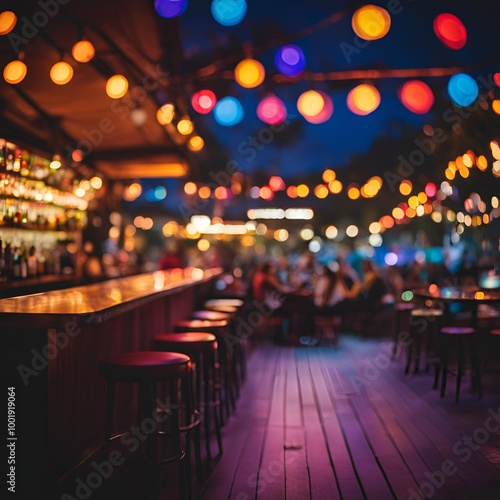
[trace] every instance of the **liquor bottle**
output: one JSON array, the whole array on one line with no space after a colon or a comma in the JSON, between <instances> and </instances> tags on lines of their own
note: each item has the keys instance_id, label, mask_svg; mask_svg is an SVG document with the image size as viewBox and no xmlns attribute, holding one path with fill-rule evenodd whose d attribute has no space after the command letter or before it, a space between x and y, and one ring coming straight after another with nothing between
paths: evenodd
<instances>
[{"instance_id":1,"label":"liquor bottle","mask_svg":"<svg viewBox=\"0 0 500 500\"><path fill-rule=\"evenodd\" d=\"M37 276L37 264L36 251L34 246L30 246L29 254L27 260L27 267L28 277L32 278Z\"/></svg>"},{"instance_id":2,"label":"liquor bottle","mask_svg":"<svg viewBox=\"0 0 500 500\"><path fill-rule=\"evenodd\" d=\"M46 259L43 253L40 252L37 258L36 257L37 269L37 275L40 276L46 274Z\"/></svg>"},{"instance_id":3,"label":"liquor bottle","mask_svg":"<svg viewBox=\"0 0 500 500\"><path fill-rule=\"evenodd\" d=\"M21 277L21 250L19 247L15 249L13 259L13 278L16 279L20 279Z\"/></svg>"},{"instance_id":4,"label":"liquor bottle","mask_svg":"<svg viewBox=\"0 0 500 500\"><path fill-rule=\"evenodd\" d=\"M0 172L5 172L6 168L6 145L4 141L3 144L0 145Z\"/></svg>"},{"instance_id":5,"label":"liquor bottle","mask_svg":"<svg viewBox=\"0 0 500 500\"><path fill-rule=\"evenodd\" d=\"M4 255L5 265L4 270L5 268L5 275L7 279L11 279L13 275L13 258L11 244L10 242L7 242L5 246Z\"/></svg>"},{"instance_id":6,"label":"liquor bottle","mask_svg":"<svg viewBox=\"0 0 500 500\"><path fill-rule=\"evenodd\" d=\"M3 243L1 237L0 240L0 280L2 280L6 279L5 272L5 263L3 249Z\"/></svg>"},{"instance_id":7,"label":"liquor bottle","mask_svg":"<svg viewBox=\"0 0 500 500\"><path fill-rule=\"evenodd\" d=\"M21 250L21 279L25 279L28 277L27 264L27 254L25 249L24 246Z\"/></svg>"}]
</instances>

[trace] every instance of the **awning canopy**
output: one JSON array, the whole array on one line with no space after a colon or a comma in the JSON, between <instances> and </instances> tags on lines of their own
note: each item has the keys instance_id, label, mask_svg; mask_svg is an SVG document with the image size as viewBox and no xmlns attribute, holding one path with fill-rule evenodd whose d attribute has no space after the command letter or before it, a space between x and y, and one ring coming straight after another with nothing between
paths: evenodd
<instances>
[{"instance_id":1,"label":"awning canopy","mask_svg":"<svg viewBox=\"0 0 500 500\"><path fill-rule=\"evenodd\" d=\"M72 150L79 149L84 153L84 162L112 179L183 176L193 167L193 158L186 146L187 137L178 133L174 125L160 125L156 119L157 109L168 101L174 103L177 120L187 115L187 107L181 95L169 93L169 75L174 72L179 60L179 38L177 21L159 18L151 0L104 1L100 0L74 1L53 0L46 2L2 2L2 11L12 9L18 16L16 28L7 35L0 37L0 63L2 68L13 59L23 59L28 71L25 79L17 85L9 85L2 78L0 102L0 136L46 155L60 154L71 163ZM121 99L111 99L106 93L106 80L114 74L124 75L129 83L128 93ZM68 62L74 68L74 77L65 85L57 85L49 78L51 67L60 60ZM90 40L95 48L95 57L88 63L75 62L71 53L73 45L80 39Z\"/></svg>"}]
</instances>

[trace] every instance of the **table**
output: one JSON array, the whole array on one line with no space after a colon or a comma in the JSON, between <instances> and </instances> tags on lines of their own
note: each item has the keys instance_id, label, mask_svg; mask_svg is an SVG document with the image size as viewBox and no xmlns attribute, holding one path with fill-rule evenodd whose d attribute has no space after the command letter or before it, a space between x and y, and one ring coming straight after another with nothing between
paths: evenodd
<instances>
[{"instance_id":1,"label":"table","mask_svg":"<svg viewBox=\"0 0 500 500\"><path fill-rule=\"evenodd\" d=\"M451 320L450 305L456 303L465 305L471 312L471 326L476 329L478 325L478 307L482 304L490 304L500 303L500 290L483 289L476 286L447 286L441 287L435 284L432 284L427 287L413 290L414 297L426 300L431 300L442 303L445 309L445 313L447 316L447 320Z\"/></svg>"}]
</instances>

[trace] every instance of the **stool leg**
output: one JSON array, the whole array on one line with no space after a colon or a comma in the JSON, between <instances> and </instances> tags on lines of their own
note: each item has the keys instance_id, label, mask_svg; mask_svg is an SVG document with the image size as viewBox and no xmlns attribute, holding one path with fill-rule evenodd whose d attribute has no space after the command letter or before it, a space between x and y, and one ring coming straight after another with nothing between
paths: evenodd
<instances>
[{"instance_id":1,"label":"stool leg","mask_svg":"<svg viewBox=\"0 0 500 500\"><path fill-rule=\"evenodd\" d=\"M105 429L104 433L105 441L105 450L107 454L109 452L109 448L111 437L113 420L114 412L114 407L115 389L116 383L110 380L106 380L105 411Z\"/></svg>"},{"instance_id":2,"label":"stool leg","mask_svg":"<svg viewBox=\"0 0 500 500\"><path fill-rule=\"evenodd\" d=\"M217 394L219 403L218 407L219 413L219 417L220 425L224 426L225 422L224 417L224 409L222 389L222 369L219 360L218 356L218 352L216 352L216 362L214 368L214 377L215 390Z\"/></svg>"},{"instance_id":3,"label":"stool leg","mask_svg":"<svg viewBox=\"0 0 500 500\"><path fill-rule=\"evenodd\" d=\"M449 345L447 339L443 339L443 347L442 370L442 380L441 385L440 396L442 399L445 395L446 386L448 370L448 355Z\"/></svg>"},{"instance_id":4,"label":"stool leg","mask_svg":"<svg viewBox=\"0 0 500 500\"><path fill-rule=\"evenodd\" d=\"M209 399L211 408L212 408L218 448L219 456L223 453L222 452L221 424L219 420L218 406L220 405L215 385L215 368L216 364L215 351L209 358L207 364L207 369L207 378L210 382L210 392Z\"/></svg>"},{"instance_id":5,"label":"stool leg","mask_svg":"<svg viewBox=\"0 0 500 500\"><path fill-rule=\"evenodd\" d=\"M208 369L208 363L204 361L203 366L204 379L203 394L203 400L204 410L203 414L205 434L205 442L207 457L210 464L212 456L211 454L210 431L211 424L210 417L211 412L209 407L210 405L210 385Z\"/></svg>"},{"instance_id":6,"label":"stool leg","mask_svg":"<svg viewBox=\"0 0 500 500\"><path fill-rule=\"evenodd\" d=\"M196 474L198 482L203 482L203 471L201 455L201 440L200 425L197 425L194 429L193 435L194 435L195 458L196 464ZM201 372L200 368L197 364L195 367L194 387L193 392L193 400L197 402L198 406L198 410L201 412L202 408L201 407Z\"/></svg>"},{"instance_id":7,"label":"stool leg","mask_svg":"<svg viewBox=\"0 0 500 500\"><path fill-rule=\"evenodd\" d=\"M177 381L171 384L171 401L173 410L171 414L172 430L172 440L175 453L181 458L178 462L179 486L180 488L179 499L188 499L188 471L184 452L182 448L180 436L179 410L178 387Z\"/></svg>"},{"instance_id":8,"label":"stool leg","mask_svg":"<svg viewBox=\"0 0 500 500\"><path fill-rule=\"evenodd\" d=\"M456 394L455 395L455 403L459 403L459 397L461 385L462 378L465 367L463 366L465 365L464 340L463 338L457 338L457 358L458 362L457 369Z\"/></svg>"},{"instance_id":9,"label":"stool leg","mask_svg":"<svg viewBox=\"0 0 500 500\"><path fill-rule=\"evenodd\" d=\"M188 376L181 381L182 394L185 400L185 425L190 426L193 420L193 412L194 408L192 403L191 376ZM188 498L192 498L191 462L191 452L192 432L189 428L186 430L185 443L185 457L182 462L185 462L185 473L187 477L187 490Z\"/></svg>"}]
</instances>

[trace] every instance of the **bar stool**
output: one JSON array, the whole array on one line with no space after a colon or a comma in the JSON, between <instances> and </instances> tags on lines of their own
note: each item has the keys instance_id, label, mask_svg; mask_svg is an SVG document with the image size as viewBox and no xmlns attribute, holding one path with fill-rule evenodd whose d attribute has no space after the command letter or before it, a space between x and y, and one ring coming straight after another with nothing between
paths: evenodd
<instances>
[{"instance_id":1,"label":"bar stool","mask_svg":"<svg viewBox=\"0 0 500 500\"><path fill-rule=\"evenodd\" d=\"M412 361L414 361L414 374L418 373L420 369L420 362L422 347L422 336L426 336L425 343L426 365L426 372L429 368L429 363L431 355L431 351L435 351L436 347L436 338L440 321L443 316L443 312L441 309L425 308L415 308L410 311L410 337L411 341L407 351L407 360L405 368L405 374L409 373ZM419 326L423 326L423 330L419 330ZM434 328L429 328L431 323ZM434 384L436 386L436 378Z\"/></svg>"},{"instance_id":2,"label":"bar stool","mask_svg":"<svg viewBox=\"0 0 500 500\"><path fill-rule=\"evenodd\" d=\"M143 447L139 448L140 454L146 457L142 460L134 462L146 464L148 498L155 499L159 498L159 485L160 467L164 464L177 462L179 467L178 473L181 498L189 498L191 494L190 470L185 465L185 451L181 444L181 427L179 419L179 386L187 381L191 366L189 357L183 353L144 351L126 353L99 362L99 373L106 381L106 399L104 445L106 453L109 453L111 441L126 434L122 433L112 436L112 431L115 401L115 387L118 382L138 383L139 387L138 418L140 423L139 427L148 436ZM169 399L168 418L170 425L169 431L161 431L158 424L166 420L158 415L165 410L158 403L158 389L160 384L164 385ZM170 457L162 458L162 449L158 447L158 436L171 437L173 449ZM181 394L190 408L190 393L185 386ZM150 432L146 432L145 422L154 426Z\"/></svg>"},{"instance_id":3,"label":"bar stool","mask_svg":"<svg viewBox=\"0 0 500 500\"><path fill-rule=\"evenodd\" d=\"M240 299L211 299L204 302L203 306L205 309L209 309L213 306L230 306L240 308L244 305L244 301Z\"/></svg>"},{"instance_id":4,"label":"bar stool","mask_svg":"<svg viewBox=\"0 0 500 500\"><path fill-rule=\"evenodd\" d=\"M244 303L241 299L212 299L204 303L205 310L225 313L230 314L231 318L232 332L236 335L236 322ZM245 339L240 339L241 341L234 344L234 348L235 368L238 370L239 382L243 383L246 378L246 343ZM239 383L238 385L238 394L239 392Z\"/></svg>"},{"instance_id":5,"label":"bar stool","mask_svg":"<svg viewBox=\"0 0 500 500\"><path fill-rule=\"evenodd\" d=\"M201 332L186 332L182 333L167 333L156 335L153 339L153 349L157 351L168 351L180 352L189 356L195 364L195 380L198 408L203 409L203 417L204 421L206 450L208 459L212 458L210 442L211 412L213 413L219 455L222 455L222 443L218 408L220 404L220 385L218 391L216 384L218 364L217 353L217 340L213 334ZM196 456L198 475L198 479L202 481L201 458L199 451L199 438L197 444Z\"/></svg>"},{"instance_id":6,"label":"bar stool","mask_svg":"<svg viewBox=\"0 0 500 500\"><path fill-rule=\"evenodd\" d=\"M468 345L468 352L472 376L472 387L478 390L479 399L482 397L482 391L480 371L477 344L478 339L476 329L469 327L447 326L440 329L441 336L444 340L442 347L441 366L442 376L440 396L442 399L445 395L448 371L449 355L453 343L455 344L457 356L457 377L456 386L455 403L459 403L459 398L462 376L465 371L466 361L466 341Z\"/></svg>"},{"instance_id":7,"label":"bar stool","mask_svg":"<svg viewBox=\"0 0 500 500\"><path fill-rule=\"evenodd\" d=\"M231 411L235 409L235 405L236 397L231 367L232 361L230 354L230 350L225 336L228 330L229 324L228 320L220 320L216 321L195 319L183 320L176 323L173 328L175 333L192 332L197 332L212 333L217 338L218 353L218 357L220 365L221 380L216 381L222 390L223 398L222 404L219 408L220 414L220 421L223 426L224 422L224 407L227 418Z\"/></svg>"},{"instance_id":8,"label":"bar stool","mask_svg":"<svg viewBox=\"0 0 500 500\"><path fill-rule=\"evenodd\" d=\"M410 302L396 302L393 308L395 315L394 345L393 346L392 359L396 359L397 349L399 342L399 336L405 323L405 320L409 321L409 313L416 307L414 303Z\"/></svg>"},{"instance_id":9,"label":"bar stool","mask_svg":"<svg viewBox=\"0 0 500 500\"><path fill-rule=\"evenodd\" d=\"M224 320L230 322L232 318L231 314L224 312L208 310L196 310L191 313L191 319L196 319L212 321L222 321Z\"/></svg>"},{"instance_id":10,"label":"bar stool","mask_svg":"<svg viewBox=\"0 0 500 500\"><path fill-rule=\"evenodd\" d=\"M235 321L237 310L231 307L232 312L225 312L206 310L197 310L192 312L191 317L194 319L199 319L213 321L228 320L228 328L226 332L225 345L227 352L225 355L228 362L227 366L232 372L231 378L236 394L236 398L239 398L240 390L240 384L239 373L245 370L240 367L243 357L241 353L243 349L243 340L236 335Z\"/></svg>"}]
</instances>

